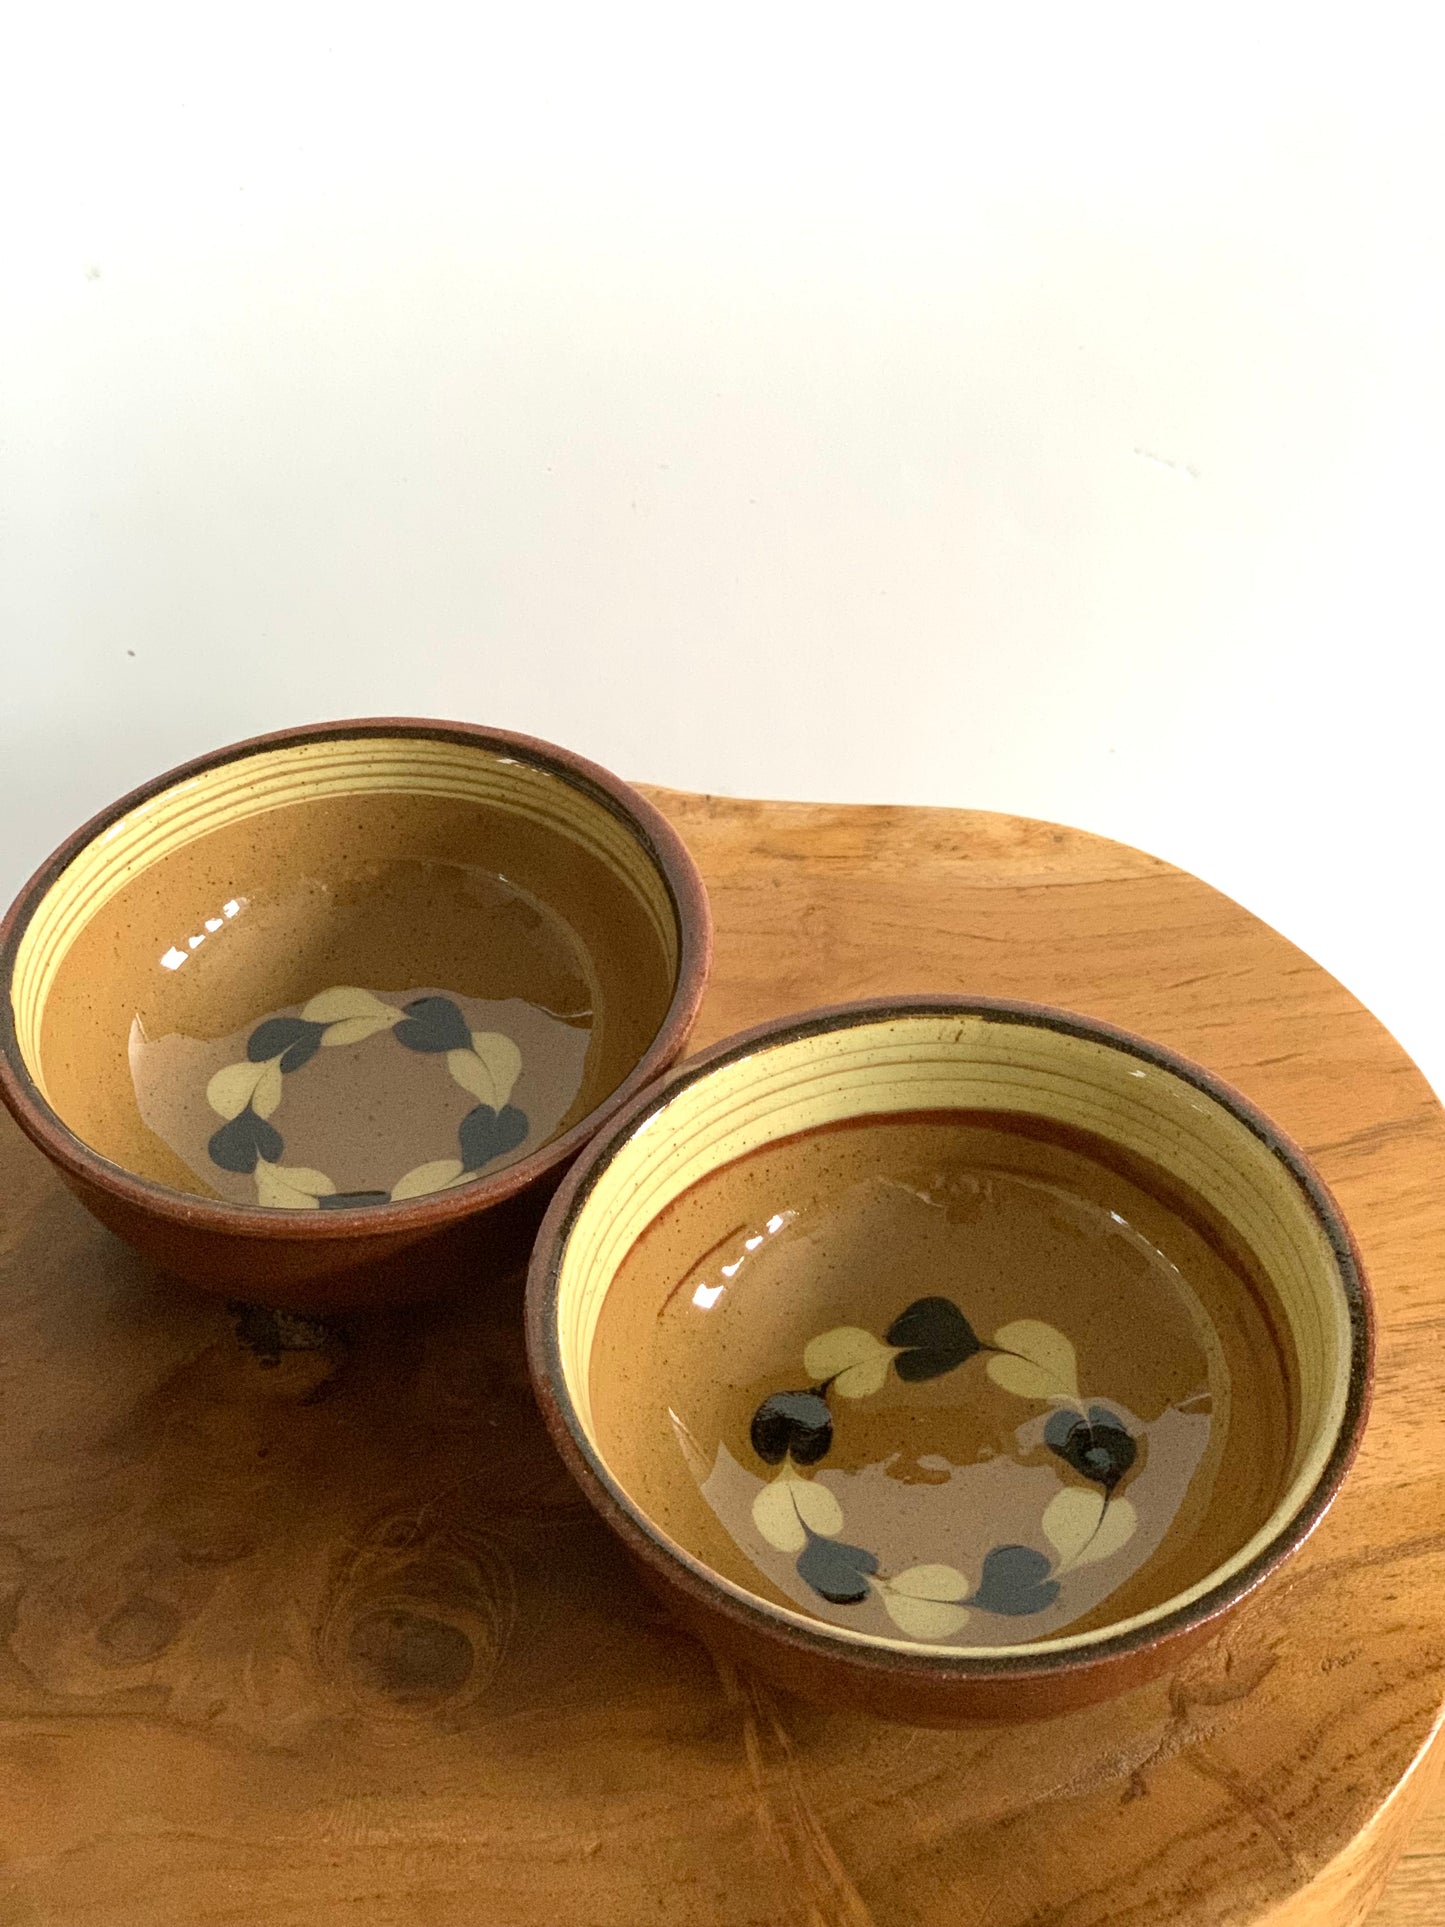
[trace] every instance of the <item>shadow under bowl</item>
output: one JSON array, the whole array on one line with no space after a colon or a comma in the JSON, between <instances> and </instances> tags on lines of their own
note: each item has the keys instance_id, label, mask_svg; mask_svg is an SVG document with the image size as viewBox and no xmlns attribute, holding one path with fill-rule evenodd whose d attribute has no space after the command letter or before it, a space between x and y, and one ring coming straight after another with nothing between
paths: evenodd
<instances>
[{"instance_id":1,"label":"shadow under bowl","mask_svg":"<svg viewBox=\"0 0 1445 1927\"><path fill-rule=\"evenodd\" d=\"M96 1216L160 1265L209 1290L313 1312L432 1294L493 1258L518 1260L560 1172L596 1129L679 1054L701 1001L711 949L708 904L694 863L661 814L607 771L540 741L462 724L382 719L300 728L227 748L166 774L117 802L68 840L25 887L0 930L0 1096Z\"/></svg>"},{"instance_id":2,"label":"shadow under bowl","mask_svg":"<svg viewBox=\"0 0 1445 1927\"><path fill-rule=\"evenodd\" d=\"M1368 1408L1373 1324L1357 1253L1337 1208L1302 1154L1237 1092L1175 1054L1098 1022L1032 1005L923 997L871 1002L783 1020L714 1047L638 1097L589 1148L552 1201L527 1283L530 1364L547 1423L574 1477L682 1620L729 1658L812 1698L918 1724L1052 1715L1113 1694L1171 1666L1304 1540L1328 1506L1355 1450Z\"/></svg>"}]
</instances>

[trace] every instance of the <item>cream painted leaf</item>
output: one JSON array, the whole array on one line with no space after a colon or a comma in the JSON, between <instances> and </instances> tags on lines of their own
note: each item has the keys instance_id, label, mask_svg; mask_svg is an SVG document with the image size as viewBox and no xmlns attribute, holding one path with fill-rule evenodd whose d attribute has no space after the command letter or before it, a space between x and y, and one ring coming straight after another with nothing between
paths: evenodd
<instances>
[{"instance_id":1,"label":"cream painted leaf","mask_svg":"<svg viewBox=\"0 0 1445 1927\"><path fill-rule=\"evenodd\" d=\"M311 1194L292 1190L272 1177L264 1179L258 1167L256 1179L258 1203L268 1208L279 1209L319 1209L319 1200Z\"/></svg>"},{"instance_id":2,"label":"cream painted leaf","mask_svg":"<svg viewBox=\"0 0 1445 1927\"><path fill-rule=\"evenodd\" d=\"M382 1030L390 1028L400 1020L401 1012L384 1007L381 1012L341 1019L330 1023L319 1040L323 1047L336 1047L360 1042Z\"/></svg>"},{"instance_id":3,"label":"cream painted leaf","mask_svg":"<svg viewBox=\"0 0 1445 1927\"><path fill-rule=\"evenodd\" d=\"M789 1553L800 1552L807 1542L807 1534L793 1501L792 1488L799 1482L782 1475L760 1488L753 1501L752 1514L754 1525L763 1539L777 1550Z\"/></svg>"},{"instance_id":4,"label":"cream painted leaf","mask_svg":"<svg viewBox=\"0 0 1445 1927\"><path fill-rule=\"evenodd\" d=\"M887 1584L895 1591L917 1599L941 1602L960 1602L973 1590L966 1576L954 1567L940 1564L925 1564L908 1568L890 1579Z\"/></svg>"},{"instance_id":5,"label":"cream painted leaf","mask_svg":"<svg viewBox=\"0 0 1445 1927\"><path fill-rule=\"evenodd\" d=\"M496 1095L486 1100L500 1110L509 1100L522 1068L522 1055L516 1043L502 1032L472 1032L472 1049L479 1060L488 1068Z\"/></svg>"},{"instance_id":6,"label":"cream painted leaf","mask_svg":"<svg viewBox=\"0 0 1445 1927\"><path fill-rule=\"evenodd\" d=\"M940 1641L952 1637L966 1624L970 1616L968 1610L960 1604L885 1590L882 1595L885 1607L891 1619L908 1636L921 1641Z\"/></svg>"},{"instance_id":7,"label":"cream painted leaf","mask_svg":"<svg viewBox=\"0 0 1445 1927\"><path fill-rule=\"evenodd\" d=\"M206 1098L211 1109L226 1120L233 1119L245 1110L269 1065L242 1061L225 1067L214 1074L207 1085Z\"/></svg>"},{"instance_id":8,"label":"cream painted leaf","mask_svg":"<svg viewBox=\"0 0 1445 1927\"><path fill-rule=\"evenodd\" d=\"M994 1333L992 1342L999 1350L988 1358L988 1375L998 1384L1015 1395L1036 1399L1078 1399L1076 1350L1064 1334L1042 1321L1025 1319L1009 1323Z\"/></svg>"},{"instance_id":9,"label":"cream painted leaf","mask_svg":"<svg viewBox=\"0 0 1445 1927\"><path fill-rule=\"evenodd\" d=\"M1061 1568L1076 1564L1097 1531L1105 1509L1105 1495L1096 1489L1077 1487L1062 1487L1050 1502L1042 1516L1042 1532L1056 1552Z\"/></svg>"},{"instance_id":10,"label":"cream painted leaf","mask_svg":"<svg viewBox=\"0 0 1445 1927\"><path fill-rule=\"evenodd\" d=\"M327 1024L362 1017L379 1017L388 1022L396 1021L402 1015L369 991L355 986L336 986L317 994L303 1008L301 1015L306 1021Z\"/></svg>"},{"instance_id":11,"label":"cream painted leaf","mask_svg":"<svg viewBox=\"0 0 1445 1927\"><path fill-rule=\"evenodd\" d=\"M833 1537L843 1529L843 1514L837 1498L828 1487L815 1480L790 1478L788 1482L791 1487L795 1506L803 1521L815 1534L824 1537Z\"/></svg>"},{"instance_id":12,"label":"cream painted leaf","mask_svg":"<svg viewBox=\"0 0 1445 1927\"><path fill-rule=\"evenodd\" d=\"M1137 1513L1130 1500L1112 1497L1107 1504L1098 1530L1074 1562L1080 1567L1101 1561L1121 1549L1133 1536L1137 1528Z\"/></svg>"},{"instance_id":13,"label":"cream painted leaf","mask_svg":"<svg viewBox=\"0 0 1445 1927\"><path fill-rule=\"evenodd\" d=\"M258 1203L271 1208L318 1208L318 1197L333 1194L336 1188L333 1182L323 1174L308 1168L275 1166L260 1158L255 1168Z\"/></svg>"},{"instance_id":14,"label":"cream painted leaf","mask_svg":"<svg viewBox=\"0 0 1445 1927\"><path fill-rule=\"evenodd\" d=\"M262 1075L258 1080L251 1098L251 1105L256 1114L263 1118L269 1118L279 1105L283 1094L283 1078L279 1062L272 1060L262 1066Z\"/></svg>"},{"instance_id":15,"label":"cream painted leaf","mask_svg":"<svg viewBox=\"0 0 1445 1927\"><path fill-rule=\"evenodd\" d=\"M832 1388L841 1396L852 1399L870 1396L880 1390L886 1381L892 1356L891 1352L882 1358L861 1363L843 1371L834 1378Z\"/></svg>"},{"instance_id":16,"label":"cream painted leaf","mask_svg":"<svg viewBox=\"0 0 1445 1927\"><path fill-rule=\"evenodd\" d=\"M457 1049L447 1052L448 1070L458 1084L481 1102L496 1110L501 1110L506 1098L498 1094L498 1085L490 1066L471 1049Z\"/></svg>"},{"instance_id":17,"label":"cream painted leaf","mask_svg":"<svg viewBox=\"0 0 1445 1927\"><path fill-rule=\"evenodd\" d=\"M337 1185L324 1173L308 1167L295 1167L273 1166L275 1173L288 1187L315 1197L335 1195Z\"/></svg>"},{"instance_id":18,"label":"cream painted leaf","mask_svg":"<svg viewBox=\"0 0 1445 1927\"><path fill-rule=\"evenodd\" d=\"M894 1350L862 1327L843 1326L825 1332L809 1342L804 1353L804 1368L816 1382L829 1382L841 1396L851 1398L867 1396L880 1390L885 1382L894 1356Z\"/></svg>"},{"instance_id":19,"label":"cream painted leaf","mask_svg":"<svg viewBox=\"0 0 1445 1927\"><path fill-rule=\"evenodd\" d=\"M1034 1400L1045 1401L1059 1396L1053 1380L1042 1368L1026 1360L1004 1355L991 1355L988 1360L986 1368L988 1376L1003 1389L1019 1397Z\"/></svg>"},{"instance_id":20,"label":"cream painted leaf","mask_svg":"<svg viewBox=\"0 0 1445 1927\"><path fill-rule=\"evenodd\" d=\"M461 1160L454 1158L434 1161L415 1168L400 1179L389 1195L394 1202L429 1194L446 1187L463 1174Z\"/></svg>"},{"instance_id":21,"label":"cream painted leaf","mask_svg":"<svg viewBox=\"0 0 1445 1927\"><path fill-rule=\"evenodd\" d=\"M800 1478L786 1466L771 1483L760 1490L753 1503L753 1519L761 1535L780 1551L798 1552L806 1545L809 1531L820 1537L833 1537L842 1530L843 1522L841 1507L831 1490L817 1482Z\"/></svg>"}]
</instances>

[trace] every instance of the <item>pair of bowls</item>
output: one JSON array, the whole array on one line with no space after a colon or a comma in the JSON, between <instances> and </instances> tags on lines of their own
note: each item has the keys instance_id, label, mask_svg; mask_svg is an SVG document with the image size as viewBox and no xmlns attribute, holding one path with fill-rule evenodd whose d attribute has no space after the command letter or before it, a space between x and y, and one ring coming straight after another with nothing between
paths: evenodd
<instances>
[{"instance_id":1,"label":"pair of bowls","mask_svg":"<svg viewBox=\"0 0 1445 1927\"><path fill-rule=\"evenodd\" d=\"M205 757L127 797L72 837L26 887L0 931L0 1096L97 1217L153 1259L205 1289L314 1312L422 1296L478 1279L532 1244L526 1339L541 1410L568 1468L680 1619L737 1662L813 1697L923 1724L1036 1716L1101 1698L1167 1667L1306 1537L1336 1492L1365 1424L1372 1348L1368 1296L1348 1229L1304 1156L1236 1093L1174 1055L1101 1024L1054 1011L973 999L897 999L782 1019L673 1069L701 1003L711 950L707 898L687 850L647 802L602 769L534 740L458 725L374 720L287 732Z\"/></svg>"}]
</instances>

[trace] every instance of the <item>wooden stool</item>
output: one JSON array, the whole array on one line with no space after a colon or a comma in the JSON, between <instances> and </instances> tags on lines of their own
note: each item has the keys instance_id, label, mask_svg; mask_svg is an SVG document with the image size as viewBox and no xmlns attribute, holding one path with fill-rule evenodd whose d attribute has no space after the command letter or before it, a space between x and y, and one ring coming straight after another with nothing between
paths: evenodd
<instances>
[{"instance_id":1,"label":"wooden stool","mask_svg":"<svg viewBox=\"0 0 1445 1927\"><path fill-rule=\"evenodd\" d=\"M872 1724L784 1701L727 1672L658 1616L552 1454L530 1400L517 1322L518 1290L334 1324L208 1305L152 1274L88 1218L6 1119L0 1144L0 1919L29 1927L627 1927L1166 1927L1167 1922L1340 1927L1368 1911L1431 1787L1429 1752L1445 1696L1445 1121L1425 1081L1385 1030L1330 977L1267 927L1200 882L1138 852L1046 824L968 812L763 804L654 791L700 860L717 912L717 968L697 1043L789 1009L893 990L971 991L1049 1001L1114 1020L1191 1055L1239 1086L1310 1150L1354 1225L1377 1296L1381 1342L1374 1418L1343 1495L1306 1550L1175 1677L1099 1710L1033 1726L944 1734ZM1409 1860L1378 1927L1445 1919L1445 1854Z\"/></svg>"}]
</instances>

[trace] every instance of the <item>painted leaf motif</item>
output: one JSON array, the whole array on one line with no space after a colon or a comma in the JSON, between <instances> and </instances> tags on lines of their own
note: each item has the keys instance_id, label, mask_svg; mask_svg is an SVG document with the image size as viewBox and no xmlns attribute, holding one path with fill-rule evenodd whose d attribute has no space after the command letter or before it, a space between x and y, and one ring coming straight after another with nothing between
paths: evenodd
<instances>
[{"instance_id":1,"label":"painted leaf motif","mask_svg":"<svg viewBox=\"0 0 1445 1927\"><path fill-rule=\"evenodd\" d=\"M233 1119L247 1108L260 1081L269 1067L265 1062L242 1061L225 1067L214 1074L207 1084L206 1099L211 1109L224 1119Z\"/></svg>"},{"instance_id":2,"label":"painted leaf motif","mask_svg":"<svg viewBox=\"0 0 1445 1927\"><path fill-rule=\"evenodd\" d=\"M882 1388L893 1360L893 1351L873 1334L859 1327L844 1326L835 1328L811 1340L804 1351L804 1366L809 1375L818 1382L829 1382L841 1396L851 1398L871 1395Z\"/></svg>"},{"instance_id":3,"label":"painted leaf motif","mask_svg":"<svg viewBox=\"0 0 1445 1927\"><path fill-rule=\"evenodd\" d=\"M1004 1390L1019 1397L1034 1400L1046 1400L1060 1395L1052 1377L1040 1367L1025 1359L1004 1355L996 1354L989 1357L986 1368L988 1376Z\"/></svg>"},{"instance_id":4,"label":"painted leaf motif","mask_svg":"<svg viewBox=\"0 0 1445 1927\"><path fill-rule=\"evenodd\" d=\"M756 1495L753 1504L754 1522L761 1535L781 1551L800 1551L811 1535L830 1538L841 1531L843 1523L841 1507L831 1490L816 1481L802 1479L786 1464L782 1471Z\"/></svg>"},{"instance_id":5,"label":"painted leaf motif","mask_svg":"<svg viewBox=\"0 0 1445 1927\"><path fill-rule=\"evenodd\" d=\"M1131 1502L1123 1498L1114 1498L1109 1500L1098 1530L1075 1560L1075 1566L1085 1566L1104 1560L1122 1548L1133 1536L1137 1528L1137 1513Z\"/></svg>"},{"instance_id":6,"label":"painted leaf motif","mask_svg":"<svg viewBox=\"0 0 1445 1927\"><path fill-rule=\"evenodd\" d=\"M996 1547L985 1558L980 1586L969 1603L990 1612L1014 1616L1031 1614L1043 1610L1053 1603L1059 1592L1058 1582L1050 1577L1050 1562L1036 1550L1016 1544Z\"/></svg>"},{"instance_id":7,"label":"painted leaf motif","mask_svg":"<svg viewBox=\"0 0 1445 1927\"><path fill-rule=\"evenodd\" d=\"M753 1499L752 1514L754 1525L764 1540L779 1551L796 1554L806 1546L808 1535L795 1506L790 1488L796 1483L785 1475L762 1487Z\"/></svg>"},{"instance_id":8,"label":"painted leaf motif","mask_svg":"<svg viewBox=\"0 0 1445 1927\"><path fill-rule=\"evenodd\" d=\"M284 1144L279 1132L247 1107L213 1133L208 1143L208 1155L219 1168L242 1174L250 1174L255 1170L259 1161L268 1159L273 1162L283 1156Z\"/></svg>"},{"instance_id":9,"label":"painted leaf motif","mask_svg":"<svg viewBox=\"0 0 1445 1927\"><path fill-rule=\"evenodd\" d=\"M254 1063L265 1063L298 1047L314 1049L319 1034L317 1027L301 1018L284 1016L265 1020L252 1032L247 1041L247 1057Z\"/></svg>"},{"instance_id":10,"label":"painted leaf motif","mask_svg":"<svg viewBox=\"0 0 1445 1927\"><path fill-rule=\"evenodd\" d=\"M319 1199L311 1194L295 1191L273 1178L263 1177L258 1166L257 1179L257 1196L259 1205L274 1209L315 1209L319 1207Z\"/></svg>"},{"instance_id":11,"label":"painted leaf motif","mask_svg":"<svg viewBox=\"0 0 1445 1927\"><path fill-rule=\"evenodd\" d=\"M940 1564L925 1564L907 1568L887 1581L893 1591L916 1599L940 1602L960 1602L967 1598L971 1585L964 1574L951 1566Z\"/></svg>"},{"instance_id":12,"label":"painted leaf motif","mask_svg":"<svg viewBox=\"0 0 1445 1927\"><path fill-rule=\"evenodd\" d=\"M992 1342L998 1349L988 1360L987 1370L990 1377L1005 1390L1030 1399L1078 1398L1076 1352L1070 1341L1055 1328L1042 1321L1024 1319L1011 1322L994 1333Z\"/></svg>"},{"instance_id":13,"label":"painted leaf motif","mask_svg":"<svg viewBox=\"0 0 1445 1927\"><path fill-rule=\"evenodd\" d=\"M378 1014L357 1016L338 1020L326 1026L319 1040L321 1045L332 1048L361 1042L373 1035L394 1025L399 1021L400 1012L384 1008Z\"/></svg>"},{"instance_id":14,"label":"painted leaf motif","mask_svg":"<svg viewBox=\"0 0 1445 1927\"><path fill-rule=\"evenodd\" d=\"M303 1008L302 1015L307 1021L328 1026L341 1021L374 1016L386 1022L392 1022L401 1014L367 990L352 986L337 986L317 994Z\"/></svg>"},{"instance_id":15,"label":"painted leaf motif","mask_svg":"<svg viewBox=\"0 0 1445 1927\"><path fill-rule=\"evenodd\" d=\"M260 1159L255 1168L258 1201L264 1206L275 1208L317 1208L320 1197L334 1193L336 1186L325 1174L305 1167L282 1167Z\"/></svg>"},{"instance_id":16,"label":"painted leaf motif","mask_svg":"<svg viewBox=\"0 0 1445 1927\"><path fill-rule=\"evenodd\" d=\"M814 1391L786 1391L771 1395L760 1403L751 1421L750 1438L754 1451L766 1464L778 1464L789 1455L797 1465L812 1465L826 1456L832 1441L832 1417L825 1400Z\"/></svg>"},{"instance_id":17,"label":"painted leaf motif","mask_svg":"<svg viewBox=\"0 0 1445 1927\"><path fill-rule=\"evenodd\" d=\"M891 1619L908 1636L921 1641L940 1641L952 1638L967 1622L971 1614L964 1606L950 1602L885 1591L883 1597L885 1607Z\"/></svg>"},{"instance_id":18,"label":"painted leaf motif","mask_svg":"<svg viewBox=\"0 0 1445 1927\"><path fill-rule=\"evenodd\" d=\"M1066 1486L1056 1494L1044 1511L1041 1524L1043 1533L1058 1555L1060 1570L1077 1563L1098 1529L1105 1510L1106 1496L1098 1490Z\"/></svg>"},{"instance_id":19,"label":"painted leaf motif","mask_svg":"<svg viewBox=\"0 0 1445 1927\"><path fill-rule=\"evenodd\" d=\"M899 1378L908 1382L921 1382L955 1369L980 1350L980 1342L960 1308L949 1298L933 1296L914 1301L894 1320L885 1334L886 1342L898 1351L894 1363Z\"/></svg>"},{"instance_id":20,"label":"painted leaf motif","mask_svg":"<svg viewBox=\"0 0 1445 1927\"><path fill-rule=\"evenodd\" d=\"M509 1067L505 1063L501 1066L504 1075L499 1078L493 1065L472 1049L448 1051L447 1060L449 1072L460 1086L493 1110L500 1110L505 1104L520 1068L520 1053L516 1053L517 1063L509 1076L505 1075Z\"/></svg>"},{"instance_id":21,"label":"painted leaf motif","mask_svg":"<svg viewBox=\"0 0 1445 1927\"><path fill-rule=\"evenodd\" d=\"M519 1147L526 1138L529 1127L528 1119L517 1107L509 1105L496 1112L488 1104L478 1104L463 1118L458 1129L459 1144L463 1166L469 1172L479 1171L487 1164Z\"/></svg>"},{"instance_id":22,"label":"painted leaf motif","mask_svg":"<svg viewBox=\"0 0 1445 1927\"><path fill-rule=\"evenodd\" d=\"M324 1040L324 1034L320 1026L308 1026L308 1036L299 1039L283 1052L279 1059L279 1068L282 1073L288 1074L299 1069L316 1054Z\"/></svg>"},{"instance_id":23,"label":"painted leaf motif","mask_svg":"<svg viewBox=\"0 0 1445 1927\"><path fill-rule=\"evenodd\" d=\"M819 1481L790 1478L787 1482L791 1488L795 1506L804 1524L811 1533L830 1539L843 1529L843 1516L840 1504L833 1492Z\"/></svg>"},{"instance_id":24,"label":"painted leaf motif","mask_svg":"<svg viewBox=\"0 0 1445 1927\"><path fill-rule=\"evenodd\" d=\"M394 1202L430 1194L449 1185L464 1174L460 1159L445 1159L430 1162L417 1167L402 1177L393 1187L390 1195Z\"/></svg>"},{"instance_id":25,"label":"painted leaf motif","mask_svg":"<svg viewBox=\"0 0 1445 1927\"><path fill-rule=\"evenodd\" d=\"M490 1077L492 1094L478 1089L473 1093L500 1110L506 1104L511 1095L522 1068L522 1056L519 1048L511 1038L500 1032L472 1032L471 1037L472 1053Z\"/></svg>"},{"instance_id":26,"label":"painted leaf motif","mask_svg":"<svg viewBox=\"0 0 1445 1927\"><path fill-rule=\"evenodd\" d=\"M275 1175L290 1188L314 1197L328 1196L335 1193L336 1187L333 1181L323 1173L312 1168L275 1166Z\"/></svg>"},{"instance_id":27,"label":"painted leaf motif","mask_svg":"<svg viewBox=\"0 0 1445 1927\"><path fill-rule=\"evenodd\" d=\"M431 1054L470 1049L470 1035L460 1008L448 997L432 996L414 1000L406 1006L402 1019L396 1024L394 1033L398 1041L411 1050Z\"/></svg>"},{"instance_id":28,"label":"painted leaf motif","mask_svg":"<svg viewBox=\"0 0 1445 1927\"><path fill-rule=\"evenodd\" d=\"M348 1193L337 1193L319 1198L318 1202L322 1210L337 1210L361 1207L384 1203L388 1201L388 1194L383 1191L361 1191Z\"/></svg>"},{"instance_id":29,"label":"painted leaf motif","mask_svg":"<svg viewBox=\"0 0 1445 1927\"><path fill-rule=\"evenodd\" d=\"M841 1541L810 1536L796 1563L798 1574L822 1597L834 1604L856 1604L867 1598L870 1590L868 1579L878 1568L878 1561L875 1555L863 1548Z\"/></svg>"},{"instance_id":30,"label":"painted leaf motif","mask_svg":"<svg viewBox=\"0 0 1445 1927\"><path fill-rule=\"evenodd\" d=\"M275 1061L264 1064L261 1068L261 1074L251 1098L251 1108L260 1118L269 1118L279 1105L283 1094L283 1081L281 1065Z\"/></svg>"},{"instance_id":31,"label":"painted leaf motif","mask_svg":"<svg viewBox=\"0 0 1445 1927\"><path fill-rule=\"evenodd\" d=\"M1109 1493L1135 1464L1138 1446L1121 1419L1107 1407L1092 1405L1087 1416L1065 1409L1050 1413L1045 1430L1045 1441L1050 1449L1083 1476Z\"/></svg>"}]
</instances>

